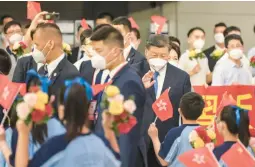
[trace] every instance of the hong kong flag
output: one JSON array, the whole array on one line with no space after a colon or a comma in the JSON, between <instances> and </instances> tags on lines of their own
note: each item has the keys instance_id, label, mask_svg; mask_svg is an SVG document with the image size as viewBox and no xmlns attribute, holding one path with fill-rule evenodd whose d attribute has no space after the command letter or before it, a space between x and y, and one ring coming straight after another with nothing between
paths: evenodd
<instances>
[{"instance_id":1,"label":"hong kong flag","mask_svg":"<svg viewBox=\"0 0 255 167\"><path fill-rule=\"evenodd\" d=\"M254 158L247 150L243 145L242 143L238 142L232 146L228 151L223 154L221 158L227 166L232 167L254 167L255 165L255 160Z\"/></svg>"},{"instance_id":2,"label":"hong kong flag","mask_svg":"<svg viewBox=\"0 0 255 167\"><path fill-rule=\"evenodd\" d=\"M92 85L93 95L94 96L95 96L99 93L104 90L106 86L110 85L112 82L108 82L104 84L100 84Z\"/></svg>"},{"instance_id":3,"label":"hong kong flag","mask_svg":"<svg viewBox=\"0 0 255 167\"><path fill-rule=\"evenodd\" d=\"M163 26L164 26L167 20L165 17L159 16L151 16L151 21L154 23L155 27L155 34L161 34L162 30L163 30Z\"/></svg>"},{"instance_id":4,"label":"hong kong flag","mask_svg":"<svg viewBox=\"0 0 255 167\"><path fill-rule=\"evenodd\" d=\"M169 93L170 88L166 89L158 99L152 104L152 108L158 118L162 121L164 121L168 119L173 117L173 108L170 100L169 97L168 93Z\"/></svg>"},{"instance_id":5,"label":"hong kong flag","mask_svg":"<svg viewBox=\"0 0 255 167\"><path fill-rule=\"evenodd\" d=\"M217 160L213 154L207 147L202 147L204 148L193 149L182 154L178 157L179 161L185 165L185 166L190 167L220 167L220 166Z\"/></svg>"},{"instance_id":6,"label":"hong kong flag","mask_svg":"<svg viewBox=\"0 0 255 167\"><path fill-rule=\"evenodd\" d=\"M90 29L85 19L83 18L81 22L81 25L85 30Z\"/></svg>"},{"instance_id":7,"label":"hong kong flag","mask_svg":"<svg viewBox=\"0 0 255 167\"><path fill-rule=\"evenodd\" d=\"M221 101L219 106L218 107L216 112L216 116L219 116L224 107L230 105L236 105L237 103L234 99L232 95L227 92L226 91L223 95L223 97Z\"/></svg>"},{"instance_id":8,"label":"hong kong flag","mask_svg":"<svg viewBox=\"0 0 255 167\"><path fill-rule=\"evenodd\" d=\"M138 29L139 31L139 26L138 25L133 18L134 17L130 17L128 18L131 24L131 27L134 28Z\"/></svg>"},{"instance_id":9,"label":"hong kong flag","mask_svg":"<svg viewBox=\"0 0 255 167\"><path fill-rule=\"evenodd\" d=\"M29 1L27 3L27 19L33 20L36 15L41 12L41 7L39 2L35 2Z\"/></svg>"}]
</instances>

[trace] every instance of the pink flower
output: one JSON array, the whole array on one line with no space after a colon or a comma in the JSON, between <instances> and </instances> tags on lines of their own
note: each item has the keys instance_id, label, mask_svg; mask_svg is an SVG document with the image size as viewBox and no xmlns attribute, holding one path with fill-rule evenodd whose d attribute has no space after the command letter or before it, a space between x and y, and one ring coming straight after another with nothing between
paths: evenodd
<instances>
[{"instance_id":1,"label":"pink flower","mask_svg":"<svg viewBox=\"0 0 255 167\"><path fill-rule=\"evenodd\" d=\"M133 100L126 100L124 103L124 109L131 114L133 114L133 113L136 109L136 105Z\"/></svg>"},{"instance_id":2,"label":"pink flower","mask_svg":"<svg viewBox=\"0 0 255 167\"><path fill-rule=\"evenodd\" d=\"M24 102L20 102L22 103L17 104L16 110L17 112L17 117L18 115L19 119L24 120L26 120L28 116L29 115L31 110L30 109L28 104Z\"/></svg>"},{"instance_id":3,"label":"pink flower","mask_svg":"<svg viewBox=\"0 0 255 167\"><path fill-rule=\"evenodd\" d=\"M24 100L25 104L26 103L31 107L35 106L35 105L37 102L37 95L33 93L27 93L26 95L25 93Z\"/></svg>"}]
</instances>

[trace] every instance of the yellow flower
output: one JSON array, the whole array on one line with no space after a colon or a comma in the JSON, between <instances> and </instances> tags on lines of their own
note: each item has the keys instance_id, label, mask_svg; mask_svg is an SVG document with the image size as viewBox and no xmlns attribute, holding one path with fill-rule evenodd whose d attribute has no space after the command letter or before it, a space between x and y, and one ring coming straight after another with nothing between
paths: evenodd
<instances>
[{"instance_id":1,"label":"yellow flower","mask_svg":"<svg viewBox=\"0 0 255 167\"><path fill-rule=\"evenodd\" d=\"M119 115L123 113L124 111L123 103L119 101L111 101L109 105L109 106L108 110L110 114L115 115Z\"/></svg>"},{"instance_id":2,"label":"yellow flower","mask_svg":"<svg viewBox=\"0 0 255 167\"><path fill-rule=\"evenodd\" d=\"M200 148L205 146L205 144L203 140L199 137L194 141L194 148Z\"/></svg>"},{"instance_id":3,"label":"yellow flower","mask_svg":"<svg viewBox=\"0 0 255 167\"><path fill-rule=\"evenodd\" d=\"M207 133L211 140L213 140L217 137L216 136L215 132L211 130L207 130Z\"/></svg>"},{"instance_id":4,"label":"yellow flower","mask_svg":"<svg viewBox=\"0 0 255 167\"><path fill-rule=\"evenodd\" d=\"M196 54L195 50L191 50L189 53L189 57L193 58L194 56L195 58Z\"/></svg>"},{"instance_id":5,"label":"yellow flower","mask_svg":"<svg viewBox=\"0 0 255 167\"><path fill-rule=\"evenodd\" d=\"M36 93L37 97L37 101L34 107L35 109L43 111L45 110L45 104L49 103L48 102L48 95L45 93L41 91L39 91Z\"/></svg>"},{"instance_id":6,"label":"yellow flower","mask_svg":"<svg viewBox=\"0 0 255 167\"><path fill-rule=\"evenodd\" d=\"M68 53L66 54L71 54L71 48L69 44L65 43L62 44L62 45L64 52Z\"/></svg>"},{"instance_id":7,"label":"yellow flower","mask_svg":"<svg viewBox=\"0 0 255 167\"><path fill-rule=\"evenodd\" d=\"M222 50L218 50L220 49L216 50L213 52L213 53L214 56L218 57L222 56L222 55L224 51Z\"/></svg>"},{"instance_id":8,"label":"yellow flower","mask_svg":"<svg viewBox=\"0 0 255 167\"><path fill-rule=\"evenodd\" d=\"M105 91L106 95L109 97L113 97L121 93L120 92L120 91L118 87L111 85L107 87Z\"/></svg>"}]
</instances>

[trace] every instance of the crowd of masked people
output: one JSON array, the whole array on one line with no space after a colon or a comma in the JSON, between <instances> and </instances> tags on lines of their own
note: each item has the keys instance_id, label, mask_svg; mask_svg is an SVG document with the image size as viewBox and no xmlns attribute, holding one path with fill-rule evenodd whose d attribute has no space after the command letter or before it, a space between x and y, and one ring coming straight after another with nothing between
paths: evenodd
<instances>
[{"instance_id":1,"label":"crowd of masked people","mask_svg":"<svg viewBox=\"0 0 255 167\"><path fill-rule=\"evenodd\" d=\"M62 47L63 39L61 31L56 24L46 22L42 17L48 12L43 12L38 14L26 28L22 28L20 23L7 14L1 21L3 26L2 41L4 48L0 50L0 73L9 77L15 83L26 83L26 91L31 91L33 87L37 86L41 89L46 86L49 90L45 93L55 96L54 107L56 113L47 123L38 125L34 124L28 126L24 121L17 119L17 114L14 104L8 114L10 118L0 129L0 166L35 167L43 166L70 167L158 167L163 166L180 167L185 166L178 160L178 156L192 149L189 139L190 132L198 127L197 120L202 113L205 103L200 95L192 91L192 86L225 85L252 85L252 69L249 63L249 58L244 55L243 47L244 43L241 36L241 31L238 27L232 26L228 27L223 23L216 24L214 28L215 44L211 47L203 51L206 35L205 31L199 27L194 27L187 32L188 50L181 54L180 47L181 43L176 37L159 34L149 35L143 53L137 52L141 39L139 30L131 27L131 24L127 17L122 16L114 18L108 13L101 13L95 20L95 28L85 29L79 25L76 39L80 45L72 49L72 55L67 56L64 52ZM125 99L134 96L136 107L134 114L138 122L129 133L116 137L111 128L112 119L101 111L100 104L102 93L93 98L90 85L109 83L119 88ZM218 130L224 139L224 143L212 150L218 161L222 163L221 156L230 149L239 139L250 153L254 154L249 145L250 136L248 112L235 106L226 106L215 120ZM165 121L156 118L152 105L169 86L171 88L168 95L173 107L173 117ZM14 42L24 40L31 49L31 53L18 58L12 51ZM91 101L95 102L94 121L89 120L89 110ZM191 59L193 50L197 53L203 52L204 57L197 59ZM212 58L215 50L224 51L219 59ZM49 86L42 77L52 82ZM65 84L68 79L72 84ZM1 120L5 114L1 112Z\"/></svg>"}]
</instances>

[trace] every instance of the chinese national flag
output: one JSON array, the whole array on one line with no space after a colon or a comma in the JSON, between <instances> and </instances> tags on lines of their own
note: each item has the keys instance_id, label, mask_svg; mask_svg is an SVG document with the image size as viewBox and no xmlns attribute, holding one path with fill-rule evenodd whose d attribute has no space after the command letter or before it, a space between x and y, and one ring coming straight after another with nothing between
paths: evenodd
<instances>
[{"instance_id":1,"label":"chinese national flag","mask_svg":"<svg viewBox=\"0 0 255 167\"><path fill-rule=\"evenodd\" d=\"M220 116L219 115L225 106L231 105L235 105L237 104L232 95L227 93L226 91L223 95L222 99L217 109L216 116Z\"/></svg>"},{"instance_id":2,"label":"chinese national flag","mask_svg":"<svg viewBox=\"0 0 255 167\"><path fill-rule=\"evenodd\" d=\"M112 82L108 82L104 84L100 84L92 85L93 95L94 96L95 96L99 93L104 90L106 86L110 85Z\"/></svg>"},{"instance_id":3,"label":"chinese national flag","mask_svg":"<svg viewBox=\"0 0 255 167\"><path fill-rule=\"evenodd\" d=\"M36 15L41 12L41 7L39 2L35 2L29 1L27 3L27 19L33 20Z\"/></svg>"},{"instance_id":4,"label":"chinese national flag","mask_svg":"<svg viewBox=\"0 0 255 167\"><path fill-rule=\"evenodd\" d=\"M169 93L170 88L168 89L166 89L160 97L152 104L152 108L158 118L162 121L164 121L168 119L173 117L173 108L170 100L169 97L168 93Z\"/></svg>"},{"instance_id":5,"label":"chinese national flag","mask_svg":"<svg viewBox=\"0 0 255 167\"><path fill-rule=\"evenodd\" d=\"M227 166L232 167L254 167L255 165L255 161L254 157L250 154L242 144L243 143L238 142L232 146L228 151L223 154L221 158Z\"/></svg>"},{"instance_id":6,"label":"chinese national flag","mask_svg":"<svg viewBox=\"0 0 255 167\"><path fill-rule=\"evenodd\" d=\"M12 104L16 97L19 92L20 86L21 85L10 82L6 82L8 83L4 86L2 87L1 85L0 92L0 103L4 109L5 109L9 110L12 105Z\"/></svg>"},{"instance_id":7,"label":"chinese national flag","mask_svg":"<svg viewBox=\"0 0 255 167\"><path fill-rule=\"evenodd\" d=\"M179 161L185 165L185 166L190 167L219 167L218 161L217 160L213 154L207 147L202 147L204 148L193 149L182 154L178 157Z\"/></svg>"},{"instance_id":8,"label":"chinese national flag","mask_svg":"<svg viewBox=\"0 0 255 167\"><path fill-rule=\"evenodd\" d=\"M130 17L128 18L131 24L132 28L135 28L139 30L139 26L138 25L133 18L134 17Z\"/></svg>"},{"instance_id":9,"label":"chinese national flag","mask_svg":"<svg viewBox=\"0 0 255 167\"><path fill-rule=\"evenodd\" d=\"M155 34L161 34L161 33L163 29L163 27L167 20L165 17L159 16L151 16L151 20L155 25Z\"/></svg>"},{"instance_id":10,"label":"chinese national flag","mask_svg":"<svg viewBox=\"0 0 255 167\"><path fill-rule=\"evenodd\" d=\"M83 18L81 22L81 25L85 30L90 29L85 19Z\"/></svg>"}]
</instances>

